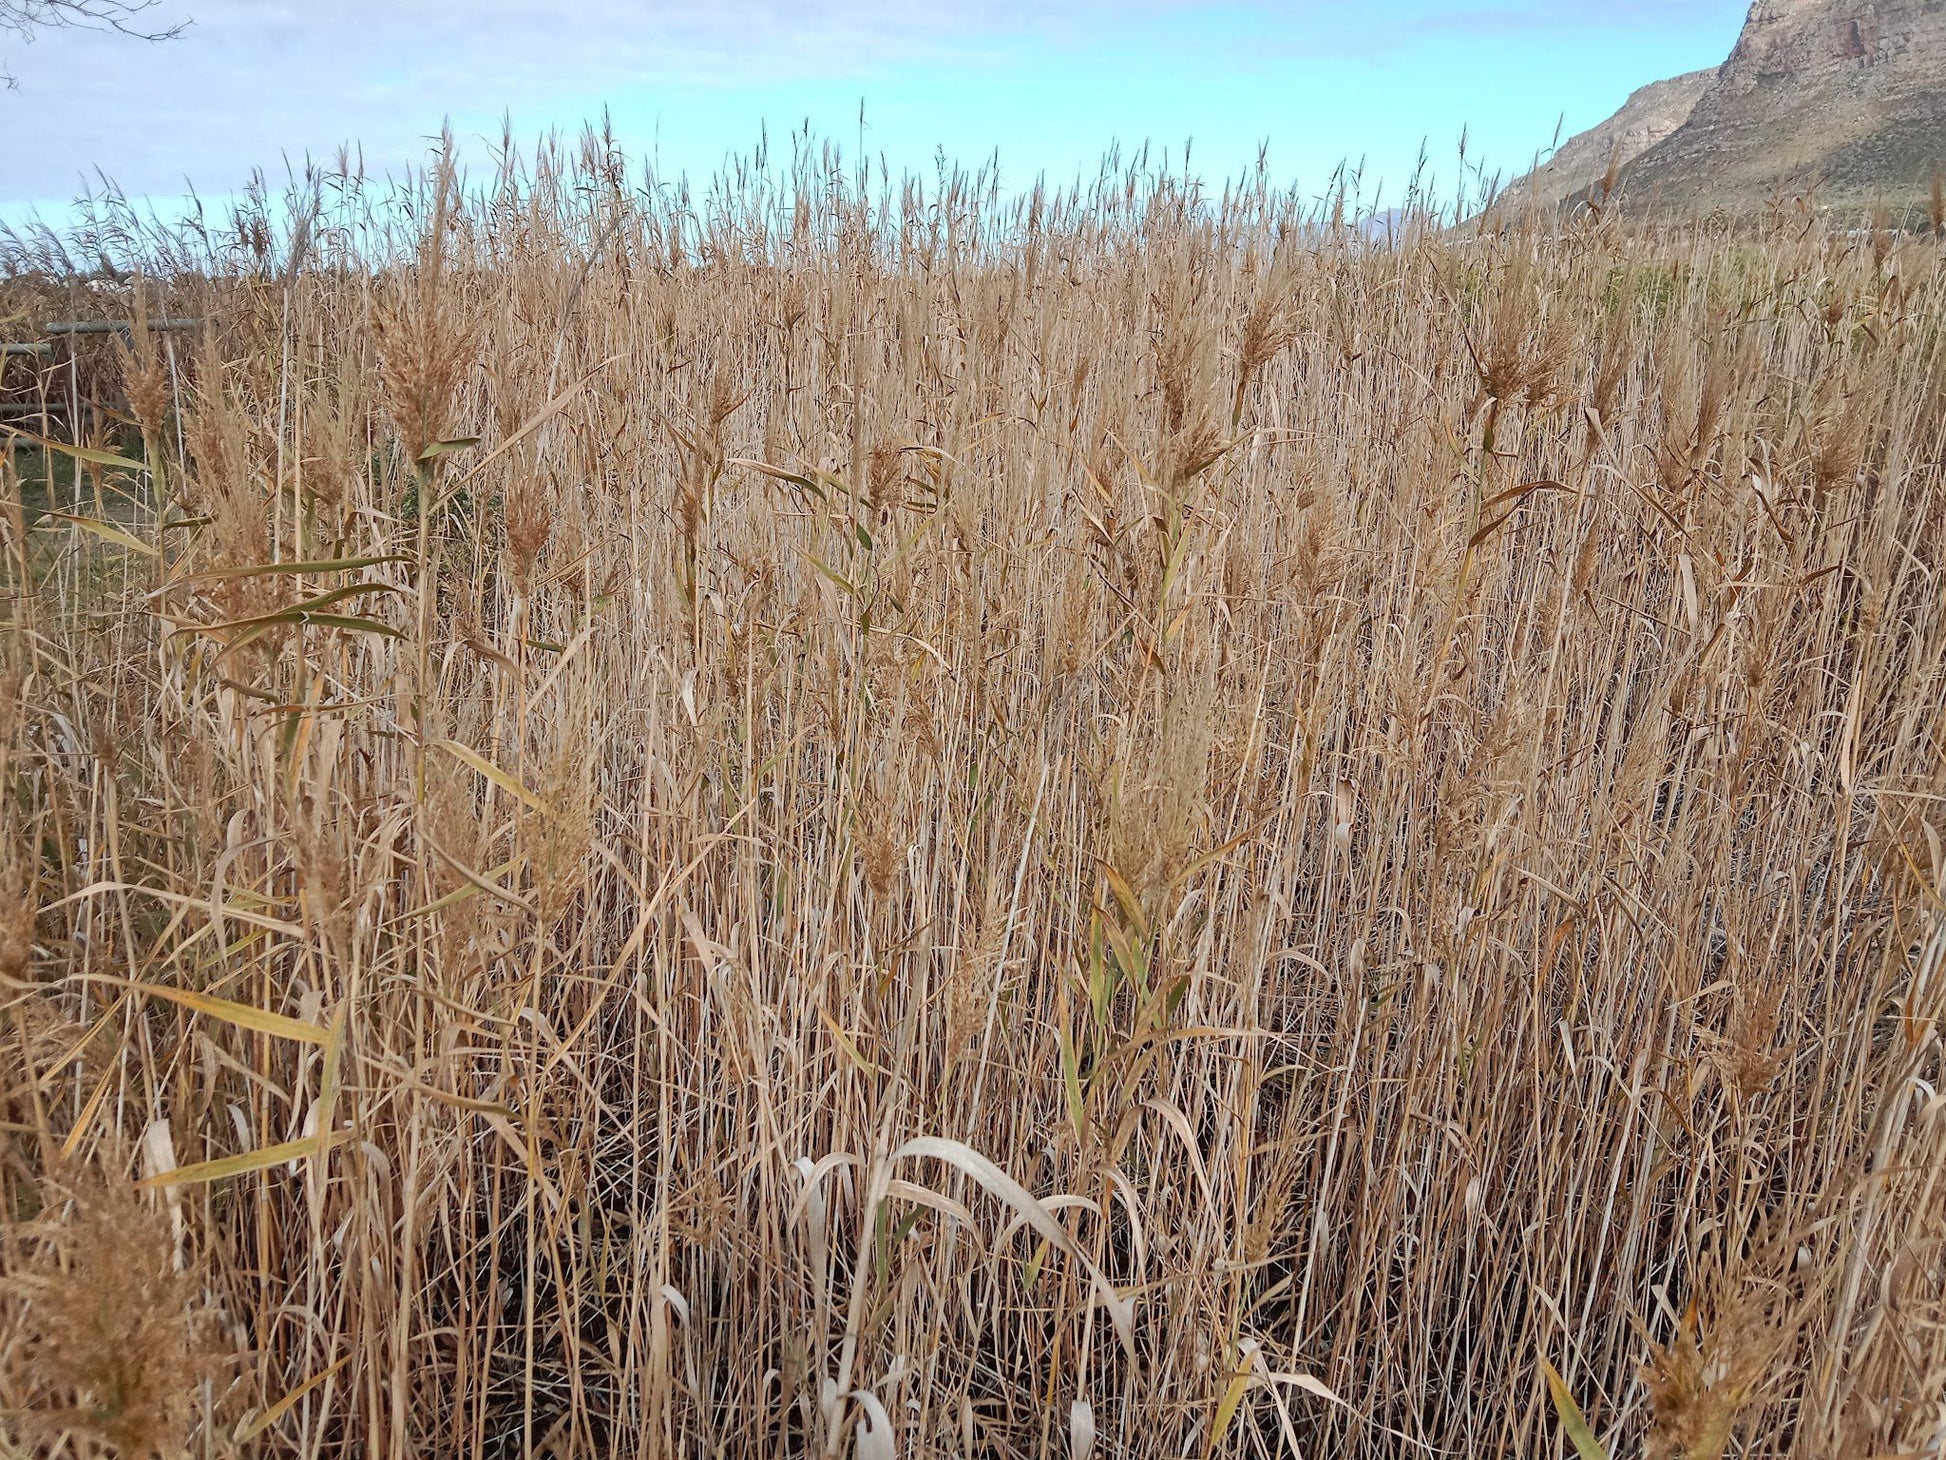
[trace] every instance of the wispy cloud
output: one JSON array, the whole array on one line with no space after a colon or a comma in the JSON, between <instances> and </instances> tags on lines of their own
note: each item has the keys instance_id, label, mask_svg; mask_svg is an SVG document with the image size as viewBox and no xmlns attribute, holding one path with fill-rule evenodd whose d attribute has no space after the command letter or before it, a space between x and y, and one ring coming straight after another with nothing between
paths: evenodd
<instances>
[{"instance_id":1,"label":"wispy cloud","mask_svg":"<svg viewBox=\"0 0 1946 1460\"><path fill-rule=\"evenodd\" d=\"M159 0L156 21L194 20L180 39L157 45L85 31L48 31L30 44L0 33L0 50L20 88L0 95L0 204L67 198L98 168L132 193L223 192L286 158L329 158L350 141L377 172L417 159L445 119L462 135L494 131L510 111L517 136L584 121L611 102L631 140L684 138L678 162L703 165L753 143L759 120L787 128L811 111L840 128L861 95L888 125L873 141L925 157L936 140L979 155L1002 143L1027 167L1086 165L1088 149L1111 139L1222 137L1237 159L1272 135L1311 160L1380 148L1408 161L1422 136L1456 136L1463 125L1499 126L1522 155L1556 110L1705 62L1717 28L1732 34L1743 0L1142 0L359 0Z\"/></svg>"},{"instance_id":2,"label":"wispy cloud","mask_svg":"<svg viewBox=\"0 0 1946 1460\"><path fill-rule=\"evenodd\" d=\"M1365 6L1318 6L1303 26L1293 26L1268 39L1274 51L1290 55L1369 59L1403 55L1427 44L1455 40L1505 40L1518 42L1518 53L1542 46L1623 33L1641 34L1696 21L1698 0L1609 0L1609 4L1579 0L1522 0L1492 5L1458 4L1445 0L1395 0L1381 19Z\"/></svg>"},{"instance_id":3,"label":"wispy cloud","mask_svg":"<svg viewBox=\"0 0 1946 1460\"><path fill-rule=\"evenodd\" d=\"M30 45L5 37L5 52L21 89L0 97L0 128L33 145L0 150L0 197L58 196L73 188L78 174L99 164L133 190L173 189L191 171L203 185L226 184L281 152L328 154L341 142L360 139L379 158L410 156L445 115L483 124L510 106L525 120L662 88L747 88L805 79L865 78L892 66L921 65L988 35L1037 33L1050 45L1078 38L1108 22L1173 8L1167 0L1071 0L1051 6L1016 0L851 0L813 5L778 0L729 0L708 6L669 0L585 0L569 7L538 0L342 0L332 4L269 0L168 0L155 17L194 19L179 39L157 46L82 30L44 32Z\"/></svg>"}]
</instances>

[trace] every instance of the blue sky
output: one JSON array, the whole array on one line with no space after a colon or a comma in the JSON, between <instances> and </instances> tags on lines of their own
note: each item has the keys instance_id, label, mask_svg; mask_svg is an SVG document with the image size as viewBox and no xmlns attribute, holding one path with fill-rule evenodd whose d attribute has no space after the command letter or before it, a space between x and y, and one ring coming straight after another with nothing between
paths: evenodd
<instances>
[{"instance_id":1,"label":"blue sky","mask_svg":"<svg viewBox=\"0 0 1946 1460\"><path fill-rule=\"evenodd\" d=\"M1321 191L1339 161L1364 162L1368 193L1382 179L1392 200L1424 142L1442 179L1453 178L1463 129L1470 160L1516 174L1551 140L1601 120L1638 84L1722 61L1738 33L1744 0L1505 0L1492 4L1413 0L1197 4L1160 0L722 0L710 5L654 0L154 0L153 23L192 22L178 39L157 45L81 30L43 32L29 41L0 32L0 55L18 86L0 94L0 214L59 209L100 170L136 195L224 194L250 175L358 143L373 172L418 160L445 119L480 162L508 114L517 139L579 126L606 108L631 149L658 154L664 172L701 176L754 145L766 125L774 139L805 124L852 149L863 101L868 150L930 174L936 152L973 164L997 152L1008 186L1092 173L1108 145L1150 143L1175 155L1192 139L1194 170L1211 180L1244 172L1265 145L1273 178Z\"/></svg>"}]
</instances>

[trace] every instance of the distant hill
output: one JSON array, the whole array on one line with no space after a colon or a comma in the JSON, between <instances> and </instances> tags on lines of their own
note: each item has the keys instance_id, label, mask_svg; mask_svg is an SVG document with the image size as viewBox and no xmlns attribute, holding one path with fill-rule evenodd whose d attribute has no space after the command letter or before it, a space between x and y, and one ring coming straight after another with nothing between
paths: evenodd
<instances>
[{"instance_id":1,"label":"distant hill","mask_svg":"<svg viewBox=\"0 0 1946 1460\"><path fill-rule=\"evenodd\" d=\"M1681 207L1751 207L1779 198L1810 195L1821 205L1847 211L1865 209L1881 199L1898 209L1926 197L1934 174L1946 170L1946 0L1756 0L1733 52L1721 67L1643 88L1608 122L1570 139L1552 160L1519 184L1551 202L1583 197L1619 156L1623 196Z\"/></svg>"}]
</instances>

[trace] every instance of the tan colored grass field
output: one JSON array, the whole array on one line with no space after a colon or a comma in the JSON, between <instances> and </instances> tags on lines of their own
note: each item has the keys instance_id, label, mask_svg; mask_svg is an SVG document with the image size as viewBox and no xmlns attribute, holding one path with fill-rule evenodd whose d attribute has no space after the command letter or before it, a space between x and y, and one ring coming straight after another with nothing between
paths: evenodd
<instances>
[{"instance_id":1,"label":"tan colored grass field","mask_svg":"<svg viewBox=\"0 0 1946 1460\"><path fill-rule=\"evenodd\" d=\"M1926 237L1838 235L1788 215L1732 227L1533 222L1365 241L1273 193L1210 196L1137 172L1013 204L980 178L883 191L818 160L708 199L634 192L594 146L455 197L441 180L339 202L296 248L259 219L141 292L143 309L208 316L204 333L90 358L137 428L83 410L84 458L66 521L22 509L26 452L7 458L0 1047L0 1428L31 1453L356 1456L1546 1456L1937 1455L1946 1429L1946 741L1946 255Z\"/></svg>"}]
</instances>

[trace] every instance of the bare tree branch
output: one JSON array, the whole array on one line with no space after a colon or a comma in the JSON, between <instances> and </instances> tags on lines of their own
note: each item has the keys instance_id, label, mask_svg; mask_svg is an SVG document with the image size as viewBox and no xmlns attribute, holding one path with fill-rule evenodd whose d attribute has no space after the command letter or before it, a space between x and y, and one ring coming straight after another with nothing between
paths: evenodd
<instances>
[{"instance_id":1,"label":"bare tree branch","mask_svg":"<svg viewBox=\"0 0 1946 1460\"><path fill-rule=\"evenodd\" d=\"M162 0L0 0L0 30L10 30L27 37L42 29L75 28L110 30L135 38L154 41L176 38L186 27L187 20L160 27L145 26L140 18L158 7Z\"/></svg>"},{"instance_id":2,"label":"bare tree branch","mask_svg":"<svg viewBox=\"0 0 1946 1460\"><path fill-rule=\"evenodd\" d=\"M0 32L12 32L31 41L37 31L56 29L89 29L115 32L128 37L149 41L162 41L176 38L188 27L188 19L154 27L144 24L140 18L157 8L163 0L0 0ZM18 83L0 60L0 90L18 90Z\"/></svg>"}]
</instances>

